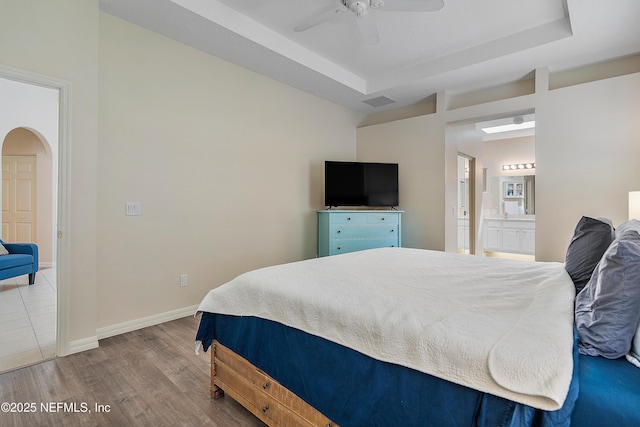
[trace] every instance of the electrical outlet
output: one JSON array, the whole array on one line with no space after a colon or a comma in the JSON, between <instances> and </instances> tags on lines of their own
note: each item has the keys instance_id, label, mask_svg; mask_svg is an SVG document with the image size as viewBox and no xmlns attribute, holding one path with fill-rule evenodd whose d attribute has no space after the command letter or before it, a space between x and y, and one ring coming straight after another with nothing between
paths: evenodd
<instances>
[{"instance_id":1,"label":"electrical outlet","mask_svg":"<svg viewBox=\"0 0 640 427\"><path fill-rule=\"evenodd\" d=\"M187 274L184 274L180 275L180 286L182 287L186 287L188 284L188 276Z\"/></svg>"}]
</instances>

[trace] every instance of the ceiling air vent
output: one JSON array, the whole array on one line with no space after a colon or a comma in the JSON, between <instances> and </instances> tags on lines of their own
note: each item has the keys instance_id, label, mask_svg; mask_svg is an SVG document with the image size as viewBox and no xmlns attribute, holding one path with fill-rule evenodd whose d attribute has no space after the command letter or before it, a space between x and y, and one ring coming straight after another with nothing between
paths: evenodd
<instances>
[{"instance_id":1,"label":"ceiling air vent","mask_svg":"<svg viewBox=\"0 0 640 427\"><path fill-rule=\"evenodd\" d=\"M396 101L387 97L383 96L378 97L367 100L362 101L374 107L378 107L382 106L396 102Z\"/></svg>"}]
</instances>

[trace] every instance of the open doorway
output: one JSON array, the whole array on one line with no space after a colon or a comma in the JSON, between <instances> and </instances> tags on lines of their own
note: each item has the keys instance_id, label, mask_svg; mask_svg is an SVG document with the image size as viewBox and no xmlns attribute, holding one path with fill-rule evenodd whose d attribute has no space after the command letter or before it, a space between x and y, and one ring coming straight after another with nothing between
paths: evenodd
<instances>
[{"instance_id":1,"label":"open doorway","mask_svg":"<svg viewBox=\"0 0 640 427\"><path fill-rule=\"evenodd\" d=\"M486 181L482 210L483 244L484 255L489 256L528 259L535 259L535 173L536 169L535 148L535 113L511 115L498 119L476 123L476 128L483 134L483 164Z\"/></svg>"},{"instance_id":2,"label":"open doorway","mask_svg":"<svg viewBox=\"0 0 640 427\"><path fill-rule=\"evenodd\" d=\"M3 168L2 205L2 237L4 241L37 243L39 251L39 270L34 284L30 286L26 275L3 280L0 284L0 306L5 317L0 324L0 372L44 360L57 355L58 317L57 258L58 200L58 157L60 110L60 94L59 89L21 82L0 77L0 109L2 116L0 123L0 142L2 146Z\"/></svg>"},{"instance_id":3,"label":"open doorway","mask_svg":"<svg viewBox=\"0 0 640 427\"><path fill-rule=\"evenodd\" d=\"M473 254L480 254L481 248L478 224L480 209L482 202L481 178L477 173L482 170L482 139L475 127L475 122L448 123L445 127L445 172L446 176L445 195L446 212L445 219L445 251Z\"/></svg>"}]
</instances>

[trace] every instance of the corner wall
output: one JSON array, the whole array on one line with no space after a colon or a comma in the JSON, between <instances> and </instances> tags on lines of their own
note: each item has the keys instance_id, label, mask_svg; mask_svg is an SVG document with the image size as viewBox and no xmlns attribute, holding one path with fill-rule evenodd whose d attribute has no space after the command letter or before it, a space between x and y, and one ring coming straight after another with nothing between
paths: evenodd
<instances>
[{"instance_id":1,"label":"corner wall","mask_svg":"<svg viewBox=\"0 0 640 427\"><path fill-rule=\"evenodd\" d=\"M567 87L550 91L539 103L536 109L536 230L536 243L537 259L545 261L564 261L566 250L576 224L582 215L610 218L616 227L628 217L628 191L640 190L640 95L640 73L636 73Z\"/></svg>"},{"instance_id":2,"label":"corner wall","mask_svg":"<svg viewBox=\"0 0 640 427\"><path fill-rule=\"evenodd\" d=\"M357 129L357 160L362 161L399 163L399 191L400 209L405 211L402 218L402 246L437 250L444 250L445 233L442 223L445 206L445 166L444 161L445 153L444 148L445 128L442 119L436 115L426 115Z\"/></svg>"},{"instance_id":3,"label":"corner wall","mask_svg":"<svg viewBox=\"0 0 640 427\"><path fill-rule=\"evenodd\" d=\"M197 305L209 290L250 269L317 256L317 231L316 210L323 207L323 160L355 160L355 126L358 116L351 111L247 70L102 12L100 16L100 71L98 177L98 266L97 309L99 338L121 332L130 322ZM125 216L125 202L140 202L141 216ZM181 274L188 274L188 287L179 287Z\"/></svg>"}]
</instances>

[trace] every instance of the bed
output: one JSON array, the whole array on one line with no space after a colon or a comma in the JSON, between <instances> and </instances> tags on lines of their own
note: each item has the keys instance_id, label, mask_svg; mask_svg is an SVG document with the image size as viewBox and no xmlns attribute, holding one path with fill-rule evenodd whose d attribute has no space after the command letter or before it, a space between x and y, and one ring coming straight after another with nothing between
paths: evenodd
<instances>
[{"instance_id":1,"label":"bed","mask_svg":"<svg viewBox=\"0 0 640 427\"><path fill-rule=\"evenodd\" d=\"M640 370L623 359L612 361L579 354L579 335L574 323L575 284L562 263L543 263L487 258L405 248L382 248L274 266L246 273L208 293L197 310L202 316L196 339L205 351L211 347L211 394L215 399L227 392L268 425L372 426L553 426L572 425L609 425L612 418L619 425L640 425Z\"/></svg>"}]
</instances>

